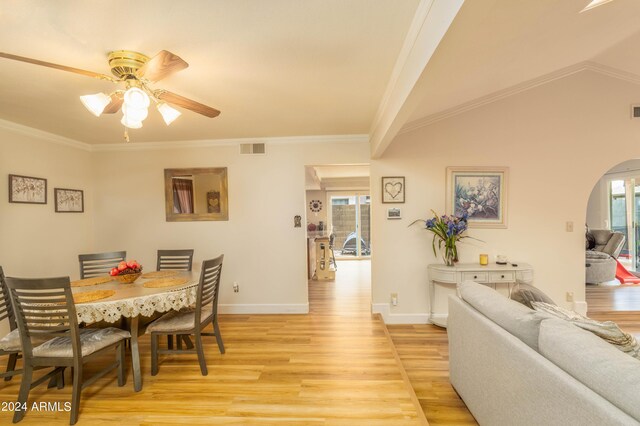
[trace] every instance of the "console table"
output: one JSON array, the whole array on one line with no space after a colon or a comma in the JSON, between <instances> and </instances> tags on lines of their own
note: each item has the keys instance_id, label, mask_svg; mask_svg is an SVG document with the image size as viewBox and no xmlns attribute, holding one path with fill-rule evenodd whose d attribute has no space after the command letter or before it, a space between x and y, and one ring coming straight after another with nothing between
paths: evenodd
<instances>
[{"instance_id":1,"label":"console table","mask_svg":"<svg viewBox=\"0 0 640 426\"><path fill-rule=\"evenodd\" d=\"M435 306L446 300L445 292L440 291L440 299L436 299L437 295L436 288L441 286L455 289L457 284L467 281L473 281L491 286L498 291L499 286L506 289L508 294L510 294L512 286L520 282L529 284L533 283L533 269L530 265L518 262L516 267L509 263L505 265L499 265L494 263L484 266L474 263L460 263L453 266L447 266L443 264L432 264L428 265L429 305L429 319L431 323L443 327L447 326L448 309L445 304L438 313L434 312Z\"/></svg>"}]
</instances>

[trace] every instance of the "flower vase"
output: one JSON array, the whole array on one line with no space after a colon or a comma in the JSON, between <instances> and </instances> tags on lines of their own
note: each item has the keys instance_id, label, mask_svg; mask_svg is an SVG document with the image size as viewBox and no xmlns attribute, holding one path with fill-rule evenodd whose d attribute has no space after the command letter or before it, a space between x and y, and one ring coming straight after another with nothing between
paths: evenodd
<instances>
[{"instance_id":1,"label":"flower vase","mask_svg":"<svg viewBox=\"0 0 640 426\"><path fill-rule=\"evenodd\" d=\"M457 250L455 245L455 241L449 241L445 243L444 250L442 254L446 266L454 266L458 260L457 255Z\"/></svg>"}]
</instances>

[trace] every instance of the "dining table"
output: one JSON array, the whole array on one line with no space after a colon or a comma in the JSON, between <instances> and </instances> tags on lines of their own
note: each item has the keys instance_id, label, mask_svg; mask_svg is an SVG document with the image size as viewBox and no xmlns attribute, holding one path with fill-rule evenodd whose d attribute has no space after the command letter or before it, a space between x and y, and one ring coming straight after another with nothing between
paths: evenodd
<instances>
[{"instance_id":1,"label":"dining table","mask_svg":"<svg viewBox=\"0 0 640 426\"><path fill-rule=\"evenodd\" d=\"M200 272L192 271L175 271L171 276L172 282L180 282L174 286L148 287L151 281L159 281L154 277L147 278L143 275L132 283L126 284L115 280L94 285L76 286L72 283L72 292L75 298L79 293L107 291L102 293L111 295L102 299L80 303L76 302L75 306L78 322L88 324L100 322L115 323L125 323L131 334L130 344L135 392L142 390L142 378L140 366L139 336L144 333L144 327L140 327L140 321L145 317L151 317L156 314L189 307L195 304ZM131 321L122 321L123 317ZM84 280L73 282L78 283Z\"/></svg>"}]
</instances>

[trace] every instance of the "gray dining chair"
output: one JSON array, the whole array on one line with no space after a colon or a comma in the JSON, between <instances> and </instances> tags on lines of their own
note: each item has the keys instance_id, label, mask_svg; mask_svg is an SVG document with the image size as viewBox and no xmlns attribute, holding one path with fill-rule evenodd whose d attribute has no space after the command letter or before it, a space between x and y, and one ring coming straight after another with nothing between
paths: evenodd
<instances>
[{"instance_id":1,"label":"gray dining chair","mask_svg":"<svg viewBox=\"0 0 640 426\"><path fill-rule=\"evenodd\" d=\"M157 250L157 271L168 270L192 271L192 266L194 249L176 249L172 250ZM189 348L193 346L187 336L177 336L177 345L178 349L182 349L182 341L184 340ZM173 348L173 335L167 335L167 346L169 350Z\"/></svg>"},{"instance_id":2,"label":"gray dining chair","mask_svg":"<svg viewBox=\"0 0 640 426\"><path fill-rule=\"evenodd\" d=\"M80 274L81 279L94 277L108 275L111 269L115 267L122 261L126 260L126 251L118 251L114 252L110 252L90 254L79 254Z\"/></svg>"},{"instance_id":3,"label":"gray dining chair","mask_svg":"<svg viewBox=\"0 0 640 426\"><path fill-rule=\"evenodd\" d=\"M30 390L41 383L57 374L63 373L65 367L71 367L73 382L70 425L77 423L81 390L90 385L113 369L118 369L118 386L124 386L126 378L124 362L125 356L124 341L130 337L130 332L114 328L91 328L79 329L74 302L72 296L69 277L34 279L25 279L7 277L6 281L14 309L21 340L23 360L23 374L18 399L19 404L26 404ZM115 349L116 361L85 381L83 374L83 365L109 349ZM54 367L54 370L32 382L33 370L42 367ZM13 419L14 423L21 421L25 414L25 411L15 411ZM49 339L40 344L42 338ZM63 387L60 379L58 387Z\"/></svg>"},{"instance_id":4,"label":"gray dining chair","mask_svg":"<svg viewBox=\"0 0 640 426\"><path fill-rule=\"evenodd\" d=\"M8 320L10 332L0 339L0 355L8 355L7 366L5 372L0 374L0 378L4 378L5 381L9 381L13 376L22 372L22 370L15 370L16 364L21 348L21 344L20 337L10 299L8 287L6 285L3 269L0 265L0 321Z\"/></svg>"},{"instance_id":5,"label":"gray dining chair","mask_svg":"<svg viewBox=\"0 0 640 426\"><path fill-rule=\"evenodd\" d=\"M146 331L147 334L151 334L151 340L152 358L151 373L154 377L158 372L158 354L197 353L202 375L206 376L208 372L203 347L202 336L215 336L221 354L225 354L225 350L219 328L217 310L220 282L224 254L214 259L203 261L197 292L195 308L179 312L171 311L149 325ZM159 335L194 335L195 349L188 347L184 349L159 349L158 340ZM203 329L209 324L213 325L214 333L204 333Z\"/></svg>"},{"instance_id":6,"label":"gray dining chair","mask_svg":"<svg viewBox=\"0 0 640 426\"><path fill-rule=\"evenodd\" d=\"M193 249L180 249L178 250L158 250L157 255L157 271L168 270L172 270L191 271L194 251Z\"/></svg>"}]
</instances>

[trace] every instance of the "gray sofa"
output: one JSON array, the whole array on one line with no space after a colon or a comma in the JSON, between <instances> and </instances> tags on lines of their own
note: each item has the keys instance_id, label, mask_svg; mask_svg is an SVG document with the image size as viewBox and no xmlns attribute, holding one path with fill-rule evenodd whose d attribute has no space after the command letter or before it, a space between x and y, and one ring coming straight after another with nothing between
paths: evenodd
<instances>
[{"instance_id":1,"label":"gray sofa","mask_svg":"<svg viewBox=\"0 0 640 426\"><path fill-rule=\"evenodd\" d=\"M450 381L480 425L538 426L543 425L640 425L640 361L620 351L589 332L578 328L567 322L532 310L499 294L489 287L472 282L465 282L459 286L460 297L450 296L448 324L450 369Z\"/></svg>"},{"instance_id":2,"label":"gray sofa","mask_svg":"<svg viewBox=\"0 0 640 426\"><path fill-rule=\"evenodd\" d=\"M616 265L616 260L622 250L626 238L624 234L604 229L595 229L587 231L595 238L595 247L591 250L586 250L586 283L591 284L597 284L615 279Z\"/></svg>"}]
</instances>

